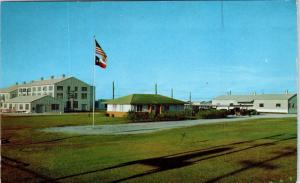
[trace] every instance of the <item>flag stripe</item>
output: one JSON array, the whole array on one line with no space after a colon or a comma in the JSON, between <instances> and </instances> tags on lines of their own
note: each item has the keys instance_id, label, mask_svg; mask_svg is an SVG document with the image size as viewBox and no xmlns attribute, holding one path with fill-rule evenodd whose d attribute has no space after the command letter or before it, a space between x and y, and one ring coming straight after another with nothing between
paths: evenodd
<instances>
[{"instance_id":1,"label":"flag stripe","mask_svg":"<svg viewBox=\"0 0 300 183\"><path fill-rule=\"evenodd\" d=\"M96 46L95 49L95 54L96 52L95 59L95 65L97 65L103 68L106 68L106 60L107 56L103 49L101 47L98 43L96 39L95 41ZM97 56L98 54L101 58L101 59Z\"/></svg>"}]
</instances>

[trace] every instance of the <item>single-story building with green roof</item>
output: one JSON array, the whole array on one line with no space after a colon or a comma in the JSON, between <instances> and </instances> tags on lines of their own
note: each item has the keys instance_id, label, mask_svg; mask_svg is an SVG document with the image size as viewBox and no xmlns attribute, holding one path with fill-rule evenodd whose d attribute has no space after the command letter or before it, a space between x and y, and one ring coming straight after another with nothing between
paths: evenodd
<instances>
[{"instance_id":1,"label":"single-story building with green roof","mask_svg":"<svg viewBox=\"0 0 300 183\"><path fill-rule=\"evenodd\" d=\"M164 111L183 111L185 102L158 94L132 94L126 96L106 101L107 107L107 114L110 116L114 117L118 117L125 116L129 111L140 112L154 113L159 114L163 112Z\"/></svg>"},{"instance_id":2,"label":"single-story building with green roof","mask_svg":"<svg viewBox=\"0 0 300 183\"><path fill-rule=\"evenodd\" d=\"M242 95L227 95L219 96L215 98L212 100L212 104L215 108L220 109L253 109L259 112L272 113L297 113L297 95L295 94L286 93L284 94L264 94Z\"/></svg>"}]
</instances>

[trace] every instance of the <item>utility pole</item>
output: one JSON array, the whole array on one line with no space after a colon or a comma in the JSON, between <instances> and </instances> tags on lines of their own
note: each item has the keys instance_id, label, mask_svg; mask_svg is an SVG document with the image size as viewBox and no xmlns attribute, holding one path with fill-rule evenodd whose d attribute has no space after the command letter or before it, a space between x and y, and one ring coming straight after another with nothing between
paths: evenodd
<instances>
[{"instance_id":1,"label":"utility pole","mask_svg":"<svg viewBox=\"0 0 300 183\"><path fill-rule=\"evenodd\" d=\"M112 99L116 98L115 97L115 89L114 80L112 83Z\"/></svg>"},{"instance_id":2,"label":"utility pole","mask_svg":"<svg viewBox=\"0 0 300 183\"><path fill-rule=\"evenodd\" d=\"M157 83L155 83L155 94L157 94Z\"/></svg>"},{"instance_id":3,"label":"utility pole","mask_svg":"<svg viewBox=\"0 0 300 183\"><path fill-rule=\"evenodd\" d=\"M173 88L171 88L171 98L173 98Z\"/></svg>"}]
</instances>

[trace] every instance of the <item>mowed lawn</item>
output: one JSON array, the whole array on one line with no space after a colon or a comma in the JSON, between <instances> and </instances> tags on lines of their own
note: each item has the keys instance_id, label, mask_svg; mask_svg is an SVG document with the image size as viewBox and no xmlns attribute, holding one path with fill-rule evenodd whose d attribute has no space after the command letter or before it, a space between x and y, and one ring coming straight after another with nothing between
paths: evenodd
<instances>
[{"instance_id":1,"label":"mowed lawn","mask_svg":"<svg viewBox=\"0 0 300 183\"><path fill-rule=\"evenodd\" d=\"M3 141L2 148L2 171L1 178L3 182L230 182L295 182L296 174L296 118L268 119L258 119L240 122L209 124L145 134L107 136L99 135L74 135L58 133L48 133L39 131L38 129L51 126L84 125L91 123L91 116L84 114L78 115L46 116L24 117L3 117L1 122L2 130L1 137ZM120 118L109 118L101 114L96 114L96 124L126 123L126 119Z\"/></svg>"}]
</instances>

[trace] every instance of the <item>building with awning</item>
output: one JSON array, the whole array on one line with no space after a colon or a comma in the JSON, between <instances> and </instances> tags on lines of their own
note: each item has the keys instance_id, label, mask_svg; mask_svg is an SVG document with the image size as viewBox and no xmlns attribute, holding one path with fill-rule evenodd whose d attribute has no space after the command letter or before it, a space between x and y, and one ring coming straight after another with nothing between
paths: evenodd
<instances>
[{"instance_id":1,"label":"building with awning","mask_svg":"<svg viewBox=\"0 0 300 183\"><path fill-rule=\"evenodd\" d=\"M180 100L175 99L161 95L157 94L133 94L107 101L106 100L107 108L107 113L109 116L116 117L126 116L127 112L131 111L138 112L142 112L160 114L164 112L168 112L183 111L185 102Z\"/></svg>"}]
</instances>

